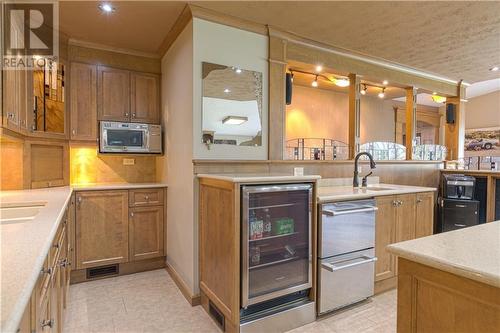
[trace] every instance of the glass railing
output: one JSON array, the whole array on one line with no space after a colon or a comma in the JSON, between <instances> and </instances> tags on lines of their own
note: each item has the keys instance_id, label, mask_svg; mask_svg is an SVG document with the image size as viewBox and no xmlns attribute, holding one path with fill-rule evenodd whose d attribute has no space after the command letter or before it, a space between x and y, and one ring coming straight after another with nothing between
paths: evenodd
<instances>
[{"instance_id":1,"label":"glass railing","mask_svg":"<svg viewBox=\"0 0 500 333\"><path fill-rule=\"evenodd\" d=\"M286 145L285 158L289 160L347 160L349 152L349 145L344 142L332 139L324 138L299 138L286 141Z\"/></svg>"},{"instance_id":2,"label":"glass railing","mask_svg":"<svg viewBox=\"0 0 500 333\"><path fill-rule=\"evenodd\" d=\"M391 142L369 142L361 145L360 148L360 152L367 152L371 154L375 160L406 160L406 147L400 144L395 143Z\"/></svg>"},{"instance_id":3,"label":"glass railing","mask_svg":"<svg viewBox=\"0 0 500 333\"><path fill-rule=\"evenodd\" d=\"M445 146L432 144L425 144L421 145L417 145L413 146L412 159L415 160L438 161L441 161L446 159L447 152L447 148Z\"/></svg>"}]
</instances>

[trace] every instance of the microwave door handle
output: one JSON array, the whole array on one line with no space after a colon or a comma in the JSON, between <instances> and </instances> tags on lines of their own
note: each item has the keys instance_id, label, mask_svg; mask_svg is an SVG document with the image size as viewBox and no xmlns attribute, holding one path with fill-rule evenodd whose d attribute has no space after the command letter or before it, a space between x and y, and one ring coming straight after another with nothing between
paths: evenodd
<instances>
[{"instance_id":1,"label":"microwave door handle","mask_svg":"<svg viewBox=\"0 0 500 333\"><path fill-rule=\"evenodd\" d=\"M351 259L353 260L348 260L351 261L357 259L364 259L364 260L344 265L340 266L330 263L323 263L321 264L322 268L323 268L331 272L337 271L339 270L348 268L353 267L364 264L377 261L378 259L377 257L361 256L362 257Z\"/></svg>"}]
</instances>

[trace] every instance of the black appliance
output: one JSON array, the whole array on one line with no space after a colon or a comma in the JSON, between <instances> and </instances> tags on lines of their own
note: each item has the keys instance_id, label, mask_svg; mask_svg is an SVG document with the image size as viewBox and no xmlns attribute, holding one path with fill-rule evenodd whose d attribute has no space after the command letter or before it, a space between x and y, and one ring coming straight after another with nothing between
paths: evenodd
<instances>
[{"instance_id":1,"label":"black appliance","mask_svg":"<svg viewBox=\"0 0 500 333\"><path fill-rule=\"evenodd\" d=\"M438 232L443 232L455 230L479 224L479 214L480 202L474 199L474 194L476 186L476 180L474 177L461 174L448 174L443 175L442 192L443 196L440 201L440 222L438 226Z\"/></svg>"}]
</instances>

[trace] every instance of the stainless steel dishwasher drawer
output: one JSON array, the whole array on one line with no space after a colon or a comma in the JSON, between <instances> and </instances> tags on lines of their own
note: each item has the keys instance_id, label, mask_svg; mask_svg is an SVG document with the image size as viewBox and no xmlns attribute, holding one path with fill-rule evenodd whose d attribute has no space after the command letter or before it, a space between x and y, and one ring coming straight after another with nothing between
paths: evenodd
<instances>
[{"instance_id":1,"label":"stainless steel dishwasher drawer","mask_svg":"<svg viewBox=\"0 0 500 333\"><path fill-rule=\"evenodd\" d=\"M323 259L319 261L320 274L319 275L319 313L322 314L365 299L372 296L374 292L374 274L376 257L374 257L374 249L367 250Z\"/></svg>"}]
</instances>

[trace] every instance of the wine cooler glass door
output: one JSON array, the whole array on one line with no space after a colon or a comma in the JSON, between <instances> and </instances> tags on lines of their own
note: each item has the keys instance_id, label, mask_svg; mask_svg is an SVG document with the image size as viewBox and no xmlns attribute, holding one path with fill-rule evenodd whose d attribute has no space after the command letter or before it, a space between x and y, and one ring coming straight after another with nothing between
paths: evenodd
<instances>
[{"instance_id":1,"label":"wine cooler glass door","mask_svg":"<svg viewBox=\"0 0 500 333\"><path fill-rule=\"evenodd\" d=\"M242 193L242 306L245 307L291 293L310 288L311 284L312 257L311 244L312 184L291 184L289 185L250 186L243 186Z\"/></svg>"}]
</instances>

